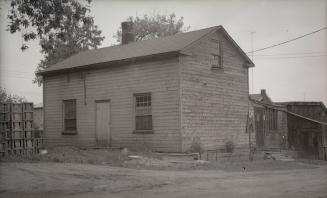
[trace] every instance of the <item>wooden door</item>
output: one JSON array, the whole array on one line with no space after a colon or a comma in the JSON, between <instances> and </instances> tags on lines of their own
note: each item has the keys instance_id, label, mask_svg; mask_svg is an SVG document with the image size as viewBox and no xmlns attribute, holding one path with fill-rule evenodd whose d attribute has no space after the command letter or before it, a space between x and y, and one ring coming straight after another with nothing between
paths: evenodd
<instances>
[{"instance_id":1,"label":"wooden door","mask_svg":"<svg viewBox=\"0 0 327 198\"><path fill-rule=\"evenodd\" d=\"M100 146L109 146L110 144L111 137L110 132L110 102L108 101L98 101L100 102L96 102L96 135L97 145Z\"/></svg>"},{"instance_id":2,"label":"wooden door","mask_svg":"<svg viewBox=\"0 0 327 198\"><path fill-rule=\"evenodd\" d=\"M256 143L258 147L263 147L264 145L264 110L261 108L255 108L255 118L256 134Z\"/></svg>"}]
</instances>

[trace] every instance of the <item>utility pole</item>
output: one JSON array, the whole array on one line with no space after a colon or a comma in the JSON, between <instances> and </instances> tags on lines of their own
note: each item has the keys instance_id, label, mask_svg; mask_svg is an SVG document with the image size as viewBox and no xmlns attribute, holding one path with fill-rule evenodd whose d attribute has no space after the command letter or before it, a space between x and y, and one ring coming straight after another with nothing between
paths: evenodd
<instances>
[{"instance_id":1,"label":"utility pole","mask_svg":"<svg viewBox=\"0 0 327 198\"><path fill-rule=\"evenodd\" d=\"M246 131L248 132L249 138L249 160L252 161L253 159L253 151L251 137L251 132L253 128L252 123L249 123L253 120L250 120L250 114L249 105L248 108L248 112L246 124ZM252 61L254 60L253 43L253 36L254 32L251 32L251 57ZM253 84L253 68L251 68L251 90L252 95L254 93ZM251 128L248 126L252 126Z\"/></svg>"},{"instance_id":2,"label":"utility pole","mask_svg":"<svg viewBox=\"0 0 327 198\"><path fill-rule=\"evenodd\" d=\"M251 58L253 62L254 60L254 54L253 50L254 52L253 43L253 36L255 32L251 32L250 35L251 33ZM253 86L254 88L253 82L254 82L253 78L254 80L253 72L253 68L251 68L251 87L252 93L251 91L252 95L254 93L254 89Z\"/></svg>"}]
</instances>

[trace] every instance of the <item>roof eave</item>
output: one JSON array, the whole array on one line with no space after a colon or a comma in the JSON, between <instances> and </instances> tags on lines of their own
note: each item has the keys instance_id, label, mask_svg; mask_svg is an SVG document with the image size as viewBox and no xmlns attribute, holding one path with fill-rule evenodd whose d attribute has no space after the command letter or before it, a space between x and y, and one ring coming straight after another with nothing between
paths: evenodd
<instances>
[{"instance_id":1,"label":"roof eave","mask_svg":"<svg viewBox=\"0 0 327 198\"><path fill-rule=\"evenodd\" d=\"M74 72L84 70L94 69L98 68L107 67L102 65L105 64L125 64L132 63L135 61L137 61L152 58L157 57L168 56L172 56L181 54L180 51L169 51L171 52L166 52L158 54L153 54L145 56L135 57L124 59L111 61L105 62L101 62L93 64L88 65L84 65L73 67L61 69L47 71L43 71L36 73L36 75L43 76L54 74L65 73L70 72Z\"/></svg>"}]
</instances>

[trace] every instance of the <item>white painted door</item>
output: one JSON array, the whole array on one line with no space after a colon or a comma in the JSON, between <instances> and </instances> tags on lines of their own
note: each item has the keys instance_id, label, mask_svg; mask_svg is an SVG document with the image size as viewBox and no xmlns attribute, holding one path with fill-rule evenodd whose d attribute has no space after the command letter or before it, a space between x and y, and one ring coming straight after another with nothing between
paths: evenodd
<instances>
[{"instance_id":1,"label":"white painted door","mask_svg":"<svg viewBox=\"0 0 327 198\"><path fill-rule=\"evenodd\" d=\"M98 146L108 146L110 143L110 102L108 101L104 101L106 102L96 102L96 137Z\"/></svg>"}]
</instances>

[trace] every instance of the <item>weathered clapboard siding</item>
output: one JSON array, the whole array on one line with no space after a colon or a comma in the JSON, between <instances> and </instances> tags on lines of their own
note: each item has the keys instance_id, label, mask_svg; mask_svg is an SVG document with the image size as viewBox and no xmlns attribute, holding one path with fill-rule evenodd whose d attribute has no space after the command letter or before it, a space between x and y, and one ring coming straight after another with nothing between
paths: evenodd
<instances>
[{"instance_id":1,"label":"weathered clapboard siding","mask_svg":"<svg viewBox=\"0 0 327 198\"><path fill-rule=\"evenodd\" d=\"M184 56L180 58L181 71L180 69L181 80L181 120L182 150L185 151L189 148L194 137L200 137L201 141L205 148L218 148L224 146L227 140L233 140L238 148L248 144L248 136L245 132L246 119L248 108L248 70L243 65L244 61L238 53L236 49L229 43L221 33L216 32L195 45L189 50L190 56ZM223 69L211 69L210 57L213 49L209 47L213 38L223 42Z\"/></svg>"},{"instance_id":2,"label":"weathered clapboard siding","mask_svg":"<svg viewBox=\"0 0 327 198\"><path fill-rule=\"evenodd\" d=\"M178 58L169 58L171 59L153 61L126 65L112 66L102 69L95 69L85 72L86 98L84 102L84 82L81 72L52 76L47 76L44 78L45 122L45 133L48 141L48 145L67 145L90 146L95 145L95 101L110 99L111 111L111 128L112 146L143 147L148 147L154 150L167 151L172 151L176 152L181 150L181 144L179 126L179 101ZM135 125L133 93L151 92L152 98L153 134L134 134ZM62 135L63 125L63 106L62 101L66 99L76 99L77 105L77 135Z\"/></svg>"}]
</instances>

